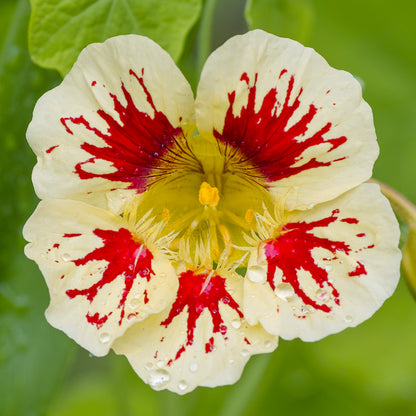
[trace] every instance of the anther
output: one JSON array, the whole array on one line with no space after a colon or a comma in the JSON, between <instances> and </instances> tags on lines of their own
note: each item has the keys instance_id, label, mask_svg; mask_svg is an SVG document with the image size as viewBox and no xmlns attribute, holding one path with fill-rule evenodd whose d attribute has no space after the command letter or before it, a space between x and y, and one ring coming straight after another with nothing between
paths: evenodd
<instances>
[{"instance_id":1,"label":"anther","mask_svg":"<svg viewBox=\"0 0 416 416\"><path fill-rule=\"evenodd\" d=\"M254 211L252 209L248 209L246 212L245 217L245 221L246 219L247 223L251 223L253 221L254 217Z\"/></svg>"},{"instance_id":2,"label":"anther","mask_svg":"<svg viewBox=\"0 0 416 416\"><path fill-rule=\"evenodd\" d=\"M219 192L217 187L212 187L209 183L205 182L202 182L202 183L199 190L199 202L203 205L214 207L216 207L219 201Z\"/></svg>"}]
</instances>

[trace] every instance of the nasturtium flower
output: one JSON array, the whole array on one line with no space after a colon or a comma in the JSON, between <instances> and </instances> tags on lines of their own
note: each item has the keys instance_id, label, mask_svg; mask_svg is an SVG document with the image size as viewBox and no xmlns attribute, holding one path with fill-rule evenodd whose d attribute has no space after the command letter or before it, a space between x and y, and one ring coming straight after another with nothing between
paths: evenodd
<instances>
[{"instance_id":1,"label":"nasturtium flower","mask_svg":"<svg viewBox=\"0 0 416 416\"><path fill-rule=\"evenodd\" d=\"M127 357L137 374L155 389L167 389L183 394L199 386L217 386L237 381L250 355L274 351L278 338L313 341L355 325L370 317L393 292L399 277L398 225L389 204L375 184L368 183L378 151L371 110L362 97L360 85L349 73L331 68L320 55L298 43L257 30L230 39L207 59L194 100L191 88L168 54L152 41L137 35L120 36L86 47L61 84L39 99L26 136L38 159L32 179L41 202L25 226L26 255L37 262L49 287L51 301L46 313L47 320L96 356L106 355L110 348Z\"/></svg>"}]
</instances>

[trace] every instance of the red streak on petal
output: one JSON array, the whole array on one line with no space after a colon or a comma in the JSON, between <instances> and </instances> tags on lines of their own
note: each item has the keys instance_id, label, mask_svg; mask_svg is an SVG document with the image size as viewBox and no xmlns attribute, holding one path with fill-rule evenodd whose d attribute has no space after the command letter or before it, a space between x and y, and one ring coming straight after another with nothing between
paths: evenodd
<instances>
[{"instance_id":1,"label":"red streak on petal","mask_svg":"<svg viewBox=\"0 0 416 416\"><path fill-rule=\"evenodd\" d=\"M365 275L367 274L366 270L364 266L361 262L357 262L357 266L356 269L348 274L350 276L357 276L365 274Z\"/></svg>"},{"instance_id":2,"label":"red streak on petal","mask_svg":"<svg viewBox=\"0 0 416 416\"><path fill-rule=\"evenodd\" d=\"M295 94L293 90L294 84L294 75L290 76L283 105L277 101L277 88L272 88L264 97L260 109L255 112L257 73L253 86L249 86L247 73L243 73L240 80L247 83L248 93L247 105L241 108L239 116L234 114L234 103L236 99L236 90L228 94L229 106L225 118L224 127L221 133L214 129L213 134L221 142L239 149L245 156L247 161L251 161L255 165L268 181L275 181L295 175L306 170L324 166L328 166L337 161L345 159L344 157L339 159L325 162L319 161L315 158L304 160L302 155L309 148L323 144L328 144L330 148L321 153L329 153L347 141L345 136L328 139L323 139L330 131L332 124L329 122L323 125L318 131L309 133L308 126L318 112L317 107L311 103L304 109L304 113L294 124L289 127L290 121L294 114L301 104L302 88ZM282 69L279 79L288 71Z\"/></svg>"},{"instance_id":3,"label":"red streak on petal","mask_svg":"<svg viewBox=\"0 0 416 416\"><path fill-rule=\"evenodd\" d=\"M293 287L295 294L301 298L304 303L324 312L329 312L331 309L325 304L319 304L308 296L300 286L298 278L297 272L302 269L310 273L312 277L321 288L326 284L332 288L332 293L335 303L339 304L339 293L328 280L328 272L323 268L317 265L314 260L312 254L312 250L316 248L326 249L334 255L338 252L343 252L347 254L351 251L350 247L344 242L340 241L334 241L324 238L320 238L309 232L318 227L327 227L338 219L336 215L340 211L335 209L329 217L309 223L305 222L289 223L284 226L282 234L276 239L270 241L265 244L265 253L268 263L267 280L272 289L275 290L274 275L277 267L282 271L283 275L282 281L288 283Z\"/></svg>"},{"instance_id":4,"label":"red streak on petal","mask_svg":"<svg viewBox=\"0 0 416 416\"><path fill-rule=\"evenodd\" d=\"M56 148L60 146L58 145L54 145L56 146L53 146L47 149L46 152L47 153L49 154L50 153Z\"/></svg>"},{"instance_id":5,"label":"red streak on petal","mask_svg":"<svg viewBox=\"0 0 416 416\"><path fill-rule=\"evenodd\" d=\"M196 325L198 319L204 310L208 310L212 319L213 329L213 333L220 333L224 336L228 328L224 324L219 309L220 302L235 310L240 317L243 318L243 313L241 312L237 303L232 297L225 287L225 279L220 276L215 274L208 278L208 273L199 273L189 270L180 274L179 279L179 286L176 299L167 318L160 325L167 327L171 324L174 318L184 311L188 313L187 322L187 339L186 346L192 345L194 341L194 332ZM185 346L182 346L176 355L175 361L185 350ZM209 279L208 284L205 279ZM214 341L212 337L212 347Z\"/></svg>"},{"instance_id":6,"label":"red streak on petal","mask_svg":"<svg viewBox=\"0 0 416 416\"><path fill-rule=\"evenodd\" d=\"M145 290L144 293L144 302L146 305L149 301L147 290Z\"/></svg>"},{"instance_id":7,"label":"red streak on petal","mask_svg":"<svg viewBox=\"0 0 416 416\"><path fill-rule=\"evenodd\" d=\"M251 345L250 341L245 337L244 340L248 345Z\"/></svg>"},{"instance_id":8,"label":"red streak on petal","mask_svg":"<svg viewBox=\"0 0 416 416\"><path fill-rule=\"evenodd\" d=\"M350 224L357 224L359 223L358 219L354 218L344 218L339 221L344 222Z\"/></svg>"},{"instance_id":9,"label":"red streak on petal","mask_svg":"<svg viewBox=\"0 0 416 416\"><path fill-rule=\"evenodd\" d=\"M214 349L214 339L212 336L205 345L205 352L208 353L213 351Z\"/></svg>"},{"instance_id":10,"label":"red streak on petal","mask_svg":"<svg viewBox=\"0 0 416 416\"><path fill-rule=\"evenodd\" d=\"M114 106L114 110L118 113L120 121L116 120L113 116L101 109L97 110L97 114L109 126L104 132L93 126L83 115L76 117L64 117L60 119L68 134L74 134L70 128L69 123L82 126L104 141L107 146L102 147L86 142L82 143L80 147L93 157L76 164L74 172L82 179L89 179L98 177L110 180L131 183L127 188L136 189L139 193L144 191L146 183L146 177L159 162L159 158L166 153L175 142L175 137L183 133L180 127L174 128L164 114L157 110L151 95L144 82L143 77L139 77L132 69L128 73L138 81L153 111L153 117L148 113L137 108L123 83L120 85L127 105L123 105L117 96L110 93ZM90 171L94 167L84 170L84 164L94 164L97 159L110 162L116 170L110 173L95 173Z\"/></svg>"},{"instance_id":11,"label":"red streak on petal","mask_svg":"<svg viewBox=\"0 0 416 416\"><path fill-rule=\"evenodd\" d=\"M56 243L53 245L53 248L59 248L60 246L60 244Z\"/></svg>"},{"instance_id":12,"label":"red streak on petal","mask_svg":"<svg viewBox=\"0 0 416 416\"><path fill-rule=\"evenodd\" d=\"M359 237L365 237L366 234L364 233L360 233L355 236Z\"/></svg>"},{"instance_id":13,"label":"red streak on petal","mask_svg":"<svg viewBox=\"0 0 416 416\"><path fill-rule=\"evenodd\" d=\"M134 240L132 234L127 229L121 228L117 231L96 229L92 232L103 240L104 245L89 253L84 257L73 261L74 264L78 266L84 265L92 261L97 261L106 260L108 264L102 275L101 279L86 289L71 289L66 291L67 296L71 298L78 296L85 296L91 303L102 287L113 282L119 277L124 279L124 287L118 307L121 310L119 324L120 326L125 314L125 303L134 283L135 279L139 276L149 281L153 272L151 265L153 257L152 253L144 246Z\"/></svg>"},{"instance_id":14,"label":"red streak on petal","mask_svg":"<svg viewBox=\"0 0 416 416\"><path fill-rule=\"evenodd\" d=\"M103 315L105 316L100 317L99 313L95 313L94 315L90 315L88 312L86 316L87 321L91 324L96 325L97 329L101 328L103 324L107 321L108 317L108 315Z\"/></svg>"},{"instance_id":15,"label":"red streak on petal","mask_svg":"<svg viewBox=\"0 0 416 416\"><path fill-rule=\"evenodd\" d=\"M67 233L63 235L63 237L70 238L81 236L81 234L79 233Z\"/></svg>"}]
</instances>

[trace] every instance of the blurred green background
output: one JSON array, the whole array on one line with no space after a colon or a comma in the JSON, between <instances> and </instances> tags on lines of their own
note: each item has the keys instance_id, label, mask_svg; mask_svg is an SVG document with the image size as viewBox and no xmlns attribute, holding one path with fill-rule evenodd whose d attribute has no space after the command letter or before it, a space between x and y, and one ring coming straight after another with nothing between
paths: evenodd
<instances>
[{"instance_id":1,"label":"blurred green background","mask_svg":"<svg viewBox=\"0 0 416 416\"><path fill-rule=\"evenodd\" d=\"M47 288L37 266L23 256L22 226L37 204L30 177L35 158L25 140L25 131L35 103L41 94L59 83L61 79L57 72L36 67L31 61L27 49L27 28L30 11L29 0L0 0L0 187L1 234L0 238L0 416L46 416L185 415L350 415L416 415L416 305L403 280L394 295L373 318L358 327L315 343L281 342L274 354L252 357L240 381L234 385L215 389L201 388L183 397L167 392L154 392L136 376L124 358L111 354L105 358L93 358L63 334L48 325L43 315L48 303ZM351 72L363 82L365 99L372 105L381 151L375 170L375 177L392 186L416 203L416 3L412 0L381 1L371 0L336 1L332 0L253 0L249 20L251 27L259 27L277 34L293 37L314 48L333 66ZM216 3L213 22L213 46L217 46L233 34L246 31L243 0L220 0ZM193 56L191 52L179 62L195 88L197 74L192 70ZM189 36L189 45L198 32L198 23ZM255 12L254 3L263 8L263 12Z\"/></svg>"}]
</instances>

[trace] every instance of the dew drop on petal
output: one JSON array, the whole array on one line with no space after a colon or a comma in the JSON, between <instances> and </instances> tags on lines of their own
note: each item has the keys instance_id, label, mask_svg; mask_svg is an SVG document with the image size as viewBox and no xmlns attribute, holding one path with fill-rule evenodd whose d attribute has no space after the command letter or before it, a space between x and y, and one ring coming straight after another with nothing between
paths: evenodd
<instances>
[{"instance_id":1,"label":"dew drop on petal","mask_svg":"<svg viewBox=\"0 0 416 416\"><path fill-rule=\"evenodd\" d=\"M165 370L161 369L159 369L149 373L149 377L148 381L150 386L154 389L156 390L161 389L170 381L170 377L169 373Z\"/></svg>"},{"instance_id":2,"label":"dew drop on petal","mask_svg":"<svg viewBox=\"0 0 416 416\"><path fill-rule=\"evenodd\" d=\"M159 368L163 368L165 365L164 361L160 360L156 363L156 366Z\"/></svg>"},{"instance_id":3,"label":"dew drop on petal","mask_svg":"<svg viewBox=\"0 0 416 416\"><path fill-rule=\"evenodd\" d=\"M256 283L265 283L267 279L267 272L266 268L261 266L255 265L251 266L247 269L247 278Z\"/></svg>"},{"instance_id":4,"label":"dew drop on petal","mask_svg":"<svg viewBox=\"0 0 416 416\"><path fill-rule=\"evenodd\" d=\"M133 298L132 298L129 304L129 305L132 309L136 309L140 304L141 302L139 297L135 297Z\"/></svg>"},{"instance_id":5,"label":"dew drop on petal","mask_svg":"<svg viewBox=\"0 0 416 416\"><path fill-rule=\"evenodd\" d=\"M350 323L352 323L353 319L354 318L350 315L346 315L344 318L344 321L349 324Z\"/></svg>"},{"instance_id":6,"label":"dew drop on petal","mask_svg":"<svg viewBox=\"0 0 416 416\"><path fill-rule=\"evenodd\" d=\"M245 349L241 351L241 355L244 357L250 356L248 355L250 354L248 350Z\"/></svg>"},{"instance_id":7,"label":"dew drop on petal","mask_svg":"<svg viewBox=\"0 0 416 416\"><path fill-rule=\"evenodd\" d=\"M71 259L71 257L69 253L65 253L62 255L62 259L65 261L70 261Z\"/></svg>"},{"instance_id":8,"label":"dew drop on petal","mask_svg":"<svg viewBox=\"0 0 416 416\"><path fill-rule=\"evenodd\" d=\"M324 302L327 302L329 299L330 298L328 292L322 289L318 289L316 292L316 297L320 300Z\"/></svg>"},{"instance_id":9,"label":"dew drop on petal","mask_svg":"<svg viewBox=\"0 0 416 416\"><path fill-rule=\"evenodd\" d=\"M272 342L269 340L265 340L264 345L264 347L268 349L272 347Z\"/></svg>"},{"instance_id":10,"label":"dew drop on petal","mask_svg":"<svg viewBox=\"0 0 416 416\"><path fill-rule=\"evenodd\" d=\"M292 286L288 283L281 283L276 286L275 290L275 294L280 298L283 300L289 301L294 295L294 291Z\"/></svg>"},{"instance_id":11,"label":"dew drop on petal","mask_svg":"<svg viewBox=\"0 0 416 416\"><path fill-rule=\"evenodd\" d=\"M104 332L100 334L99 338L100 342L104 344L109 342L110 340L110 335L108 333Z\"/></svg>"},{"instance_id":12,"label":"dew drop on petal","mask_svg":"<svg viewBox=\"0 0 416 416\"><path fill-rule=\"evenodd\" d=\"M198 364L195 362L193 362L191 363L189 368L191 372L196 372L198 369Z\"/></svg>"},{"instance_id":13,"label":"dew drop on petal","mask_svg":"<svg viewBox=\"0 0 416 416\"><path fill-rule=\"evenodd\" d=\"M188 388L188 384L183 380L180 380L182 381L179 381L178 386L179 390L182 391L186 390Z\"/></svg>"},{"instance_id":14,"label":"dew drop on petal","mask_svg":"<svg viewBox=\"0 0 416 416\"><path fill-rule=\"evenodd\" d=\"M232 364L236 361L234 359L229 359L229 364Z\"/></svg>"},{"instance_id":15,"label":"dew drop on petal","mask_svg":"<svg viewBox=\"0 0 416 416\"><path fill-rule=\"evenodd\" d=\"M233 320L231 322L232 327L236 329L239 329L241 326L241 320L237 319Z\"/></svg>"},{"instance_id":16,"label":"dew drop on petal","mask_svg":"<svg viewBox=\"0 0 416 416\"><path fill-rule=\"evenodd\" d=\"M153 370L154 368L154 367L153 363L149 362L144 365L146 366L144 366L147 371Z\"/></svg>"}]
</instances>

